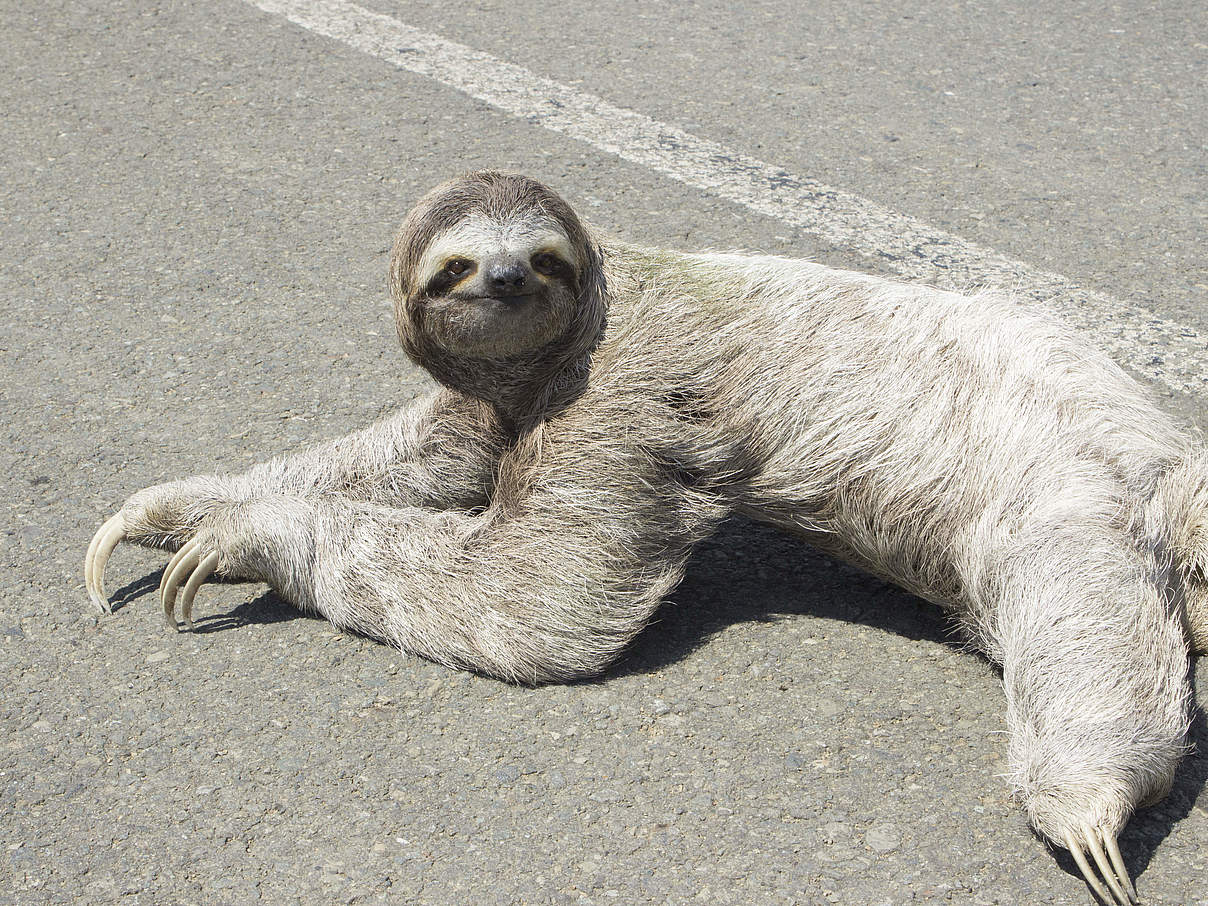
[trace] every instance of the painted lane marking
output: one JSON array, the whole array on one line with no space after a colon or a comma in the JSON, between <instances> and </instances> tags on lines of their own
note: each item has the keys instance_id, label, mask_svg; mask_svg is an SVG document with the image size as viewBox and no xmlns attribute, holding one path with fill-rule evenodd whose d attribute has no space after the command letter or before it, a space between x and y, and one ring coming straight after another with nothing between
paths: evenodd
<instances>
[{"instance_id":1,"label":"painted lane marking","mask_svg":"<svg viewBox=\"0 0 1208 906\"><path fill-rule=\"evenodd\" d=\"M1083 331L1120 362L1174 390L1208 397L1208 342L1194 330L1165 319L1132 302L1115 299L1061 275L1041 270L841 190L791 173L574 88L536 75L521 67L342 0L244 0L250 4L314 32L469 95L511 115L581 142L814 235L839 249L851 250L909 279L961 288L986 284L1044 304Z\"/></svg>"}]
</instances>

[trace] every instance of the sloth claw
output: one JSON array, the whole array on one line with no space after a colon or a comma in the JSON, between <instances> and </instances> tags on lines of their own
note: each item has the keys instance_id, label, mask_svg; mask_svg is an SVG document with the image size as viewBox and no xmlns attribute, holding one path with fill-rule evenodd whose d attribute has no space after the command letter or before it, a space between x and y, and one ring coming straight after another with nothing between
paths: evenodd
<instances>
[{"instance_id":1,"label":"sloth claw","mask_svg":"<svg viewBox=\"0 0 1208 906\"><path fill-rule=\"evenodd\" d=\"M1083 825L1080 829L1081 841L1073 831L1065 830L1065 842L1087 884L1099 899L1110 906L1135 906L1138 902L1137 893L1124 864L1115 835L1097 827ZM1099 870L1097 875L1088 862L1083 847L1089 852ZM1107 889L1100 880L1100 875L1107 884Z\"/></svg>"},{"instance_id":2,"label":"sloth claw","mask_svg":"<svg viewBox=\"0 0 1208 906\"><path fill-rule=\"evenodd\" d=\"M215 572L219 559L219 554L212 551L203 558L190 576L183 590L181 598L181 613L184 625L187 631L193 631L193 624L191 614L196 593L202 584Z\"/></svg>"},{"instance_id":3,"label":"sloth claw","mask_svg":"<svg viewBox=\"0 0 1208 906\"><path fill-rule=\"evenodd\" d=\"M101 613L112 613L112 608L104 587L104 573L107 562L115 547L124 539L126 534L123 515L119 512L102 524L91 541L86 555L84 567L86 588L92 603Z\"/></svg>"},{"instance_id":4,"label":"sloth claw","mask_svg":"<svg viewBox=\"0 0 1208 906\"><path fill-rule=\"evenodd\" d=\"M160 587L160 593L166 626L171 629L179 631L175 615L175 604L184 580L183 593L181 597L182 615L186 629L191 631L193 627L191 616L194 599L199 587L216 569L219 558L217 552L208 552L203 557L202 544L198 538L194 538L181 547L165 567Z\"/></svg>"}]
</instances>

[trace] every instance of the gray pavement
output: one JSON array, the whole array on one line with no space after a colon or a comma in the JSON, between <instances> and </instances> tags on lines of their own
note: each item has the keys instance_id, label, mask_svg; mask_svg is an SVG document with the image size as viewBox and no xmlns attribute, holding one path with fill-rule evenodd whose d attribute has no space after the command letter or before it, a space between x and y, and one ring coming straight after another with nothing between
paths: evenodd
<instances>
[{"instance_id":1,"label":"gray pavement","mask_svg":"<svg viewBox=\"0 0 1208 906\"><path fill-rule=\"evenodd\" d=\"M387 245L398 219L425 188L453 173L487 165L523 170L553 183L599 227L636 241L690 247L765 249L860 268L868 262L782 223L583 145L232 0L204 4L134 1L27 4L0 0L0 306L0 478L6 510L0 548L0 902L252 903L1089 903L1069 859L1051 856L1008 799L1000 681L988 663L955 647L937 610L763 528L735 521L697 554L687 579L621 663L597 681L529 690L446 670L304 618L258 585L210 585L198 596L199 632L168 635L152 598L163 556L119 547L108 586L128 605L99 621L87 612L80 566L91 532L135 489L184 474L236 468L358 426L413 397L426 381L396 350L383 286ZM374 0L372 8L751 155L846 190L1207 332L1208 23L1201 3L1163 3L1140 12L1106 4L916 4L905 14L871 3L615 3L554 8L536 3L419 4ZM1138 815L1120 843L1146 903L1208 903L1208 757L1190 755L1168 800ZM1154 386L1164 405L1193 426L1208 428L1206 402ZM1205 750L1208 727L1198 711L1191 740Z\"/></svg>"}]
</instances>

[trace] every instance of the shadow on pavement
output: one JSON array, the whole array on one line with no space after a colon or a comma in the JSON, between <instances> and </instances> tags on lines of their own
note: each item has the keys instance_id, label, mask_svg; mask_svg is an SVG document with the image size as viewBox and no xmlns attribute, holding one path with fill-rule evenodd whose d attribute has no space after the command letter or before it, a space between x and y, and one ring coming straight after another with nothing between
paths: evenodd
<instances>
[{"instance_id":1,"label":"shadow on pavement","mask_svg":"<svg viewBox=\"0 0 1208 906\"><path fill-rule=\"evenodd\" d=\"M308 618L319 619L308 615L282 600L270 588L254 599L241 604L226 613L195 616L193 632L198 634L211 633L253 624L268 624ZM158 591L164 572L162 568L135 580L116 590L111 597L113 612L118 611L149 595L158 603ZM212 578L206 585L232 586L247 583L237 580L227 581ZM199 590L198 603L203 600L204 592Z\"/></svg>"},{"instance_id":2,"label":"shadow on pavement","mask_svg":"<svg viewBox=\"0 0 1208 906\"><path fill-rule=\"evenodd\" d=\"M268 624L288 622L300 619L321 619L320 617L308 615L279 598L273 590L268 590L253 600L241 604L226 613L209 615L194 619L193 633L200 635L224 631L252 624Z\"/></svg>"},{"instance_id":3,"label":"shadow on pavement","mask_svg":"<svg viewBox=\"0 0 1208 906\"><path fill-rule=\"evenodd\" d=\"M706 643L713 635L738 622L774 621L794 614L871 625L913 640L926 640L967 651L943 610L834 559L777 530L744 520L733 520L694 553L684 580L623 658L604 677L652 672L678 661ZM1189 753L1178 768L1170 794L1152 807L1140 810L1125 828L1119 841L1126 864L1135 882L1147 868L1156 848L1193 809L1198 795L1208 781L1208 722L1202 709L1194 707L1188 737ZM1053 854L1061 868L1081 881L1081 874L1070 855L1062 848Z\"/></svg>"},{"instance_id":4,"label":"shadow on pavement","mask_svg":"<svg viewBox=\"0 0 1208 906\"><path fill-rule=\"evenodd\" d=\"M793 537L758 523L737 519L726 523L718 534L700 546L688 564L686 577L620 661L600 677L582 683L607 682L610 676L650 673L681 660L730 625L743 622L772 622L796 614L874 626L913 640L925 640L965 650L948 618L935 606L818 552ZM1208 780L1208 723L1198 706L1193 712L1188 741L1191 750L1177 772L1171 793L1157 805L1143 810L1127 825L1119 843L1134 881L1144 873L1157 846L1194 807L1198 794ZM203 635L247 626L313 618L281 600L273 591L269 590L225 613L198 617L192 631ZM161 569L119 588L112 597L116 611L159 589ZM1063 849L1054 853L1057 863L1073 877L1082 877L1071 857Z\"/></svg>"},{"instance_id":5,"label":"shadow on pavement","mask_svg":"<svg viewBox=\"0 0 1208 906\"><path fill-rule=\"evenodd\" d=\"M940 609L851 566L844 564L773 528L737 518L726 523L717 535L700 545L689 562L684 580L671 594L652 622L608 675L650 672L675 662L708 642L714 634L735 623L773 621L796 614L871 625L908 638L964 647L954 635L953 625Z\"/></svg>"},{"instance_id":6,"label":"shadow on pavement","mask_svg":"<svg viewBox=\"0 0 1208 906\"><path fill-rule=\"evenodd\" d=\"M163 568L154 572L136 579L113 592L110 597L110 602L114 613L128 606L144 596L157 591L163 575Z\"/></svg>"}]
</instances>

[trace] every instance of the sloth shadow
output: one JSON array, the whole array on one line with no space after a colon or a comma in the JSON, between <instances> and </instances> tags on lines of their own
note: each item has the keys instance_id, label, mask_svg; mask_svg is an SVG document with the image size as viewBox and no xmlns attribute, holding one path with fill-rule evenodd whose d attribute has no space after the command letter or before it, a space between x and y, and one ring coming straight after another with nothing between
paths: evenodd
<instances>
[{"instance_id":1,"label":"sloth shadow","mask_svg":"<svg viewBox=\"0 0 1208 906\"><path fill-rule=\"evenodd\" d=\"M145 596L158 590L164 570L161 569L140 577L115 590L110 597L110 606L113 613L119 612Z\"/></svg>"},{"instance_id":2,"label":"sloth shadow","mask_svg":"<svg viewBox=\"0 0 1208 906\"><path fill-rule=\"evenodd\" d=\"M861 570L837 560L770 526L735 518L725 523L716 535L699 545L689 562L684 579L619 661L601 676L574 682L581 684L605 683L618 676L654 673L689 656L731 625L747 622L776 622L802 616L867 625L913 640L945 645L990 662L959 639L952 622L940 609ZM1195 706L1188 735L1189 754L1178 767L1171 792L1161 802L1139 812L1126 827L1119 842L1127 866L1135 879L1145 871L1158 845L1195 807L1197 796L1208 782L1208 721L1199 706ZM254 624L271 624L323 618L302 612L269 590L227 611L194 618L194 634L219 633ZM114 612L158 591L163 574L162 567L116 590L112 598ZM1082 877L1068 851L1055 850L1055 862L1072 877ZM245 584L236 580L216 580L218 586Z\"/></svg>"},{"instance_id":3,"label":"sloth shadow","mask_svg":"<svg viewBox=\"0 0 1208 906\"><path fill-rule=\"evenodd\" d=\"M269 588L252 600L244 602L224 613L217 613L194 618L191 633L198 635L208 634L236 629L250 625L264 625L306 620L326 622L322 617L305 613L284 601Z\"/></svg>"},{"instance_id":4,"label":"sloth shadow","mask_svg":"<svg viewBox=\"0 0 1208 906\"><path fill-rule=\"evenodd\" d=\"M1135 877L1146 869L1157 847L1182 819L1186 818L1195 808L1198 795L1208 782L1208 721L1202 708L1197 705L1192 708L1191 723L1187 738L1189 752L1178 767L1170 793L1161 801L1152 806L1138 811L1121 836L1120 844L1126 862ZM1062 866L1072 873L1076 871L1073 860L1067 856ZM1202 691L1198 698L1203 699Z\"/></svg>"},{"instance_id":5,"label":"sloth shadow","mask_svg":"<svg viewBox=\"0 0 1208 906\"><path fill-rule=\"evenodd\" d=\"M709 643L710 639L732 625L745 622L776 622L800 615L876 627L913 640L926 640L967 651L952 623L939 608L813 548L798 538L763 524L738 518L727 521L715 535L699 545L688 562L684 579L669 596L648 626L629 648L624 659L607 672L609 676L653 672L678 661Z\"/></svg>"},{"instance_id":6,"label":"sloth shadow","mask_svg":"<svg viewBox=\"0 0 1208 906\"><path fill-rule=\"evenodd\" d=\"M801 616L861 624L914 640L942 644L990 664L1001 682L1001 671L963 641L952 621L940 608L819 551L773 527L734 518L692 554L684 580L664 603L649 627L635 639L623 659L595 682L607 682L610 677L653 673L688 656L730 626L746 622L776 622ZM1189 752L1179 766L1171 791L1161 802L1139 811L1124 829L1119 841L1125 862L1134 879L1146 870L1158 845L1193 809L1200 792L1208 782L1208 722L1201 707L1193 706L1187 741ZM1062 849L1054 851L1055 861L1065 871L1081 881L1081 873L1069 853Z\"/></svg>"},{"instance_id":7,"label":"sloth shadow","mask_svg":"<svg viewBox=\"0 0 1208 906\"><path fill-rule=\"evenodd\" d=\"M271 624L288 622L296 620L323 620L318 616L304 613L283 600L270 588L253 599L242 603L225 612L198 616L194 615L192 633L200 635L229 630L255 624ZM116 612L131 605L140 599L158 592L165 570L161 568L139 578L116 590L111 597L112 611ZM212 577L205 584L221 587L229 587L249 583L239 580L228 580ZM200 604L204 593L199 593L198 600Z\"/></svg>"}]
</instances>

